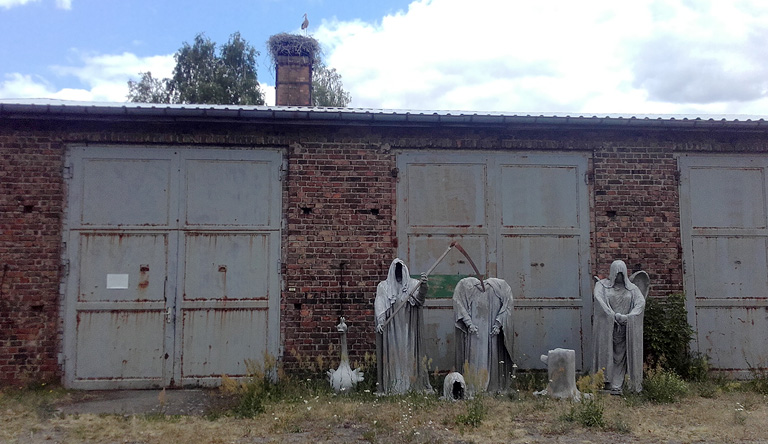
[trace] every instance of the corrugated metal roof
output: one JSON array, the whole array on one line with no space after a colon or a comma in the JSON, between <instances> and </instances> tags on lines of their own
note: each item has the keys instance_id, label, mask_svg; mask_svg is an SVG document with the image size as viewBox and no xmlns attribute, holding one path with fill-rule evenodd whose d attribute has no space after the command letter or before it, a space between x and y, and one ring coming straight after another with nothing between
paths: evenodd
<instances>
[{"instance_id":1,"label":"corrugated metal roof","mask_svg":"<svg viewBox=\"0 0 768 444\"><path fill-rule=\"evenodd\" d=\"M516 124L536 124L584 126L647 127L701 127L764 128L768 127L765 116L741 115L629 114L541 113L460 111L450 110L408 110L361 108L334 108L279 106L253 106L186 104L161 104L86 102L49 99L0 99L0 116L18 115L58 118L117 118L122 116L131 119L185 118L197 120L268 120L286 123L323 124L425 125L466 126L490 126Z\"/></svg>"}]
</instances>

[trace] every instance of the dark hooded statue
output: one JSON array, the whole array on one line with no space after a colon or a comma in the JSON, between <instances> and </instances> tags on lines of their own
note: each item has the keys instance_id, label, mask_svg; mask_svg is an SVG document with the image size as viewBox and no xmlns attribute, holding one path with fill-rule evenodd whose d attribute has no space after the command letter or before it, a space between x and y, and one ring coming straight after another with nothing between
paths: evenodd
<instances>
[{"instance_id":1,"label":"dark hooded statue","mask_svg":"<svg viewBox=\"0 0 768 444\"><path fill-rule=\"evenodd\" d=\"M422 327L422 308L427 292L427 284L426 277L422 277L421 281L410 277L407 266L401 259L394 259L390 266L386 280L378 284L374 307L376 322L376 340L378 392L382 394L401 394L411 391L432 391L429 379L426 356L424 353Z\"/></svg>"}]
</instances>

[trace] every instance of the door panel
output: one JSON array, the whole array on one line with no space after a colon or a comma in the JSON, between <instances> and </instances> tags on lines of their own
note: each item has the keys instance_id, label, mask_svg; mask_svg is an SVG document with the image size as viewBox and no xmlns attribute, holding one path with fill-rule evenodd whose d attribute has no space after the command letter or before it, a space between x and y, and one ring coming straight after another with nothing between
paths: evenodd
<instances>
[{"instance_id":1,"label":"door panel","mask_svg":"<svg viewBox=\"0 0 768 444\"><path fill-rule=\"evenodd\" d=\"M578 168L571 166L528 165L504 165L501 170L501 191L502 209L501 219L503 226L548 227L579 227L579 191Z\"/></svg>"},{"instance_id":2,"label":"door panel","mask_svg":"<svg viewBox=\"0 0 768 444\"><path fill-rule=\"evenodd\" d=\"M699 228L765 228L765 201L764 170L756 168L691 168L688 172L690 185L688 189L691 194L691 201L696 204L690 208L692 227Z\"/></svg>"},{"instance_id":3,"label":"door panel","mask_svg":"<svg viewBox=\"0 0 768 444\"><path fill-rule=\"evenodd\" d=\"M408 226L454 227L459 226L484 226L486 222L485 205L485 185L486 177L484 164L444 164L409 164L404 171L407 171L408 183L407 188Z\"/></svg>"},{"instance_id":4,"label":"door panel","mask_svg":"<svg viewBox=\"0 0 768 444\"><path fill-rule=\"evenodd\" d=\"M171 203L170 198L171 183L173 179L171 159L131 158L110 159L98 158L83 159L82 170L82 191L80 223L87 226L168 226L170 222Z\"/></svg>"},{"instance_id":5,"label":"door panel","mask_svg":"<svg viewBox=\"0 0 768 444\"><path fill-rule=\"evenodd\" d=\"M279 277L281 197L279 170L283 159L279 151L260 150L173 149L74 147L67 153L72 176L69 182L67 252L71 264L64 307L65 385L85 389L142 388L197 384L216 385L224 372L243 376L245 359L263 360L265 351L277 356L279 337Z\"/></svg>"},{"instance_id":6,"label":"door panel","mask_svg":"<svg viewBox=\"0 0 768 444\"><path fill-rule=\"evenodd\" d=\"M117 302L126 301L135 302L158 301L163 302L165 297L165 280L167 273L169 240L167 233L120 233L90 232L79 235L80 258L79 275L80 290L78 298L79 302Z\"/></svg>"},{"instance_id":7,"label":"door panel","mask_svg":"<svg viewBox=\"0 0 768 444\"><path fill-rule=\"evenodd\" d=\"M268 263L271 256L269 249L269 235L252 233L243 234L225 233L199 233L187 232L184 262L184 300L207 300L211 301L267 299L269 294L270 273L274 272L275 267L270 267Z\"/></svg>"},{"instance_id":8,"label":"door panel","mask_svg":"<svg viewBox=\"0 0 768 444\"><path fill-rule=\"evenodd\" d=\"M200 159L189 159L185 162L186 208L186 225L191 226L226 226L230 227L255 226L267 226L274 225L279 214L279 210L269 198L275 194L273 188L280 185L274 182L277 166L268 161L225 160Z\"/></svg>"},{"instance_id":9,"label":"door panel","mask_svg":"<svg viewBox=\"0 0 768 444\"><path fill-rule=\"evenodd\" d=\"M766 260L766 238L754 237L707 236L696 236L692 242L693 270L695 281L697 297L702 299L717 298L734 298L738 299L755 298L761 295L768 295L768 264Z\"/></svg>"},{"instance_id":10,"label":"door panel","mask_svg":"<svg viewBox=\"0 0 768 444\"><path fill-rule=\"evenodd\" d=\"M516 299L555 298L580 300L580 291L579 254L580 248L579 239L572 236L514 236L510 235L501 237L501 256L505 259L501 268L501 275L505 276L508 283L511 287Z\"/></svg>"},{"instance_id":11,"label":"door panel","mask_svg":"<svg viewBox=\"0 0 768 444\"><path fill-rule=\"evenodd\" d=\"M155 309L142 308L105 311L84 309L79 311L77 318L78 325L76 378L82 380L107 380L111 379L144 381L150 387L164 386L164 366L166 361L163 347L166 324L163 306L156 306Z\"/></svg>"},{"instance_id":12,"label":"door panel","mask_svg":"<svg viewBox=\"0 0 768 444\"><path fill-rule=\"evenodd\" d=\"M582 368L582 357L588 354L589 346L580 333L591 325L591 283L589 271L589 220L586 181L587 156L580 154L551 154L449 151L434 152L403 152L398 154L398 170L407 172L398 179L397 220L407 223L398 223L399 255L406 258L411 273L414 277L427 270L454 240L461 242L484 275L504 279L512 286L515 306L515 358L518 365L530 368L542 368L538 356L550 348L567 346L577 351L577 367ZM475 274L462 255L456 251L449 254L430 277L430 289L424 315L426 340L433 368L451 369L454 365L452 293L456 284L462 277Z\"/></svg>"},{"instance_id":13,"label":"door panel","mask_svg":"<svg viewBox=\"0 0 768 444\"><path fill-rule=\"evenodd\" d=\"M750 367L768 367L768 348L764 339L768 329L768 219L766 213L766 171L768 167L768 156L728 156L684 155L679 157L680 181L681 232L683 241L684 279L688 320L695 330L694 349L710 357L710 365L714 368L733 372L737 376L748 376Z\"/></svg>"},{"instance_id":14,"label":"door panel","mask_svg":"<svg viewBox=\"0 0 768 444\"><path fill-rule=\"evenodd\" d=\"M183 311L183 327L182 376L185 385L194 384L202 384L207 385L216 380L223 374L230 376L243 376L247 374L245 360L250 358L260 363L267 348L267 304L263 302L263 307L250 309L208 308L190 308Z\"/></svg>"}]
</instances>

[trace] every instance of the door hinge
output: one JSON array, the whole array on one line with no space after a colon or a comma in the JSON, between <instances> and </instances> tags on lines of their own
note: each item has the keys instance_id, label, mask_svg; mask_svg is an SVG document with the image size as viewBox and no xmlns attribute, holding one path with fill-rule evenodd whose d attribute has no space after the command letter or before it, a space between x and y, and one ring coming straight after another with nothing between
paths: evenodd
<instances>
[{"instance_id":1,"label":"door hinge","mask_svg":"<svg viewBox=\"0 0 768 444\"><path fill-rule=\"evenodd\" d=\"M73 177L73 171L72 166L64 166L62 170L62 174L64 179L72 179Z\"/></svg>"},{"instance_id":2,"label":"door hinge","mask_svg":"<svg viewBox=\"0 0 768 444\"><path fill-rule=\"evenodd\" d=\"M288 165L287 161L283 161L280 165L279 170L279 180L282 181L284 180L288 173Z\"/></svg>"}]
</instances>

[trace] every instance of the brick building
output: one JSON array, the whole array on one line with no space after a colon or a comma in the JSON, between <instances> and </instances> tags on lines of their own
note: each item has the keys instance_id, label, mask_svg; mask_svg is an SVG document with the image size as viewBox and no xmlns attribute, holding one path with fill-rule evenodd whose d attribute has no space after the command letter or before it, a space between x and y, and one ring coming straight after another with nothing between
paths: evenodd
<instances>
[{"instance_id":1,"label":"brick building","mask_svg":"<svg viewBox=\"0 0 768 444\"><path fill-rule=\"evenodd\" d=\"M0 102L0 384L61 380L75 388L155 387L215 383L221 374L243 374L243 360L272 353L294 369L299 359L336 355L338 316L346 315L351 361L359 361L374 349L372 305L376 287L394 257L404 257L413 273L424 271L452 240L459 240L485 274L506 279L515 295L515 359L524 367L539 367L537 355L557 346L577 349L577 367L587 368L591 346L591 276L606 273L612 259L621 258L633 270L646 269L653 280L652 296L686 291L689 321L697 332L696 348L709 355L715 368L741 371L768 359L768 302L767 214L768 124L761 119L653 117L583 117L345 109L177 105L97 104L40 100ZM451 365L453 324L450 288L460 276L472 274L460 256L449 255L433 274L425 321L433 367L447 371Z\"/></svg>"}]
</instances>

